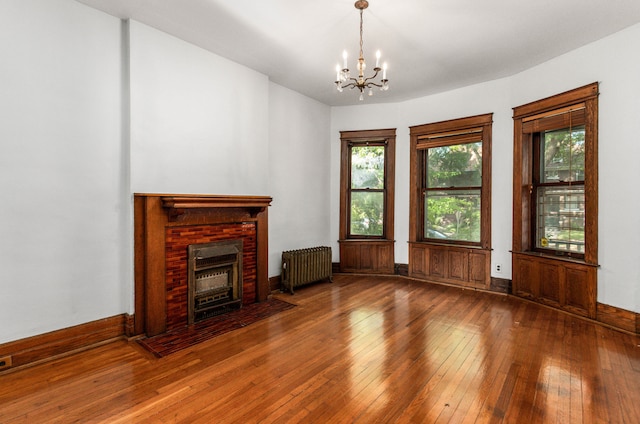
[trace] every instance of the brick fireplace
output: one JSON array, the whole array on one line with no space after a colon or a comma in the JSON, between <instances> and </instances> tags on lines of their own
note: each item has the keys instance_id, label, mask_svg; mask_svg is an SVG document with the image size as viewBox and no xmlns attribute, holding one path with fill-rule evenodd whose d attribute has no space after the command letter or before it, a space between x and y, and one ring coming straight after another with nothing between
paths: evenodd
<instances>
[{"instance_id":1,"label":"brick fireplace","mask_svg":"<svg viewBox=\"0 0 640 424\"><path fill-rule=\"evenodd\" d=\"M228 246L237 246L241 267L233 278L241 277L237 291L242 294L240 300L232 303L238 306L264 301L270 293L267 273L268 245L267 210L272 198L261 196L168 195L164 194L134 194L135 245L135 301L134 334L157 335L188 324L194 316L190 316L189 272L189 250L214 249L219 245L228 250ZM233 264L221 267L222 273L233 269ZM205 278L218 278L213 275Z\"/></svg>"}]
</instances>

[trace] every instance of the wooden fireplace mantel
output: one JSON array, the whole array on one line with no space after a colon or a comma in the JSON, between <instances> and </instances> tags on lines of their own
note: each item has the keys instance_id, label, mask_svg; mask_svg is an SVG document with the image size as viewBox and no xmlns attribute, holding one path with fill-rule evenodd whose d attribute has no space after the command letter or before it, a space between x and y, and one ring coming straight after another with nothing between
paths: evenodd
<instances>
[{"instance_id":1,"label":"wooden fireplace mantel","mask_svg":"<svg viewBox=\"0 0 640 424\"><path fill-rule=\"evenodd\" d=\"M135 293L134 334L156 335L166 332L166 294L165 233L168 228L193 225L213 225L230 223L255 222L257 238L256 301L260 302L266 300L269 294L268 269L268 221L267 210L273 198L265 196L201 195L187 194L134 194L134 253Z\"/></svg>"},{"instance_id":2,"label":"wooden fireplace mantel","mask_svg":"<svg viewBox=\"0 0 640 424\"><path fill-rule=\"evenodd\" d=\"M161 198L163 206L168 212L171 219L175 219L176 217L184 214L187 210L192 209L227 208L243 208L248 210L253 218L259 213L263 212L270 204L273 198L265 196L235 196L213 195L163 195Z\"/></svg>"}]
</instances>

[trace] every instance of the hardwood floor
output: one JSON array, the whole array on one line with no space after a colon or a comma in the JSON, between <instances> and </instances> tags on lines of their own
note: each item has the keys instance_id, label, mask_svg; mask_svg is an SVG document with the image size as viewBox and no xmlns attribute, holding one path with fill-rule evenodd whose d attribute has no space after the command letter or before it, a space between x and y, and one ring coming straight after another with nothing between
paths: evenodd
<instances>
[{"instance_id":1,"label":"hardwood floor","mask_svg":"<svg viewBox=\"0 0 640 424\"><path fill-rule=\"evenodd\" d=\"M293 297L287 294L277 296L299 305L293 309L158 360L134 342L118 341L48 363L0 375L0 423L88 422L121 423L270 423L293 422L322 423L436 423L496 423L640 423L640 339L536 304L509 297L413 281L405 278L336 275L333 281L298 289Z\"/></svg>"}]
</instances>

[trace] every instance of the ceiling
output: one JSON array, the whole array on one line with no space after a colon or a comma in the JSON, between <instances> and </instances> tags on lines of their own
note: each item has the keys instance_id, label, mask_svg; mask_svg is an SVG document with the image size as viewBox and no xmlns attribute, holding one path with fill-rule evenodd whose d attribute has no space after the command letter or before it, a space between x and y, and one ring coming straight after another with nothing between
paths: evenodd
<instances>
[{"instance_id":1,"label":"ceiling","mask_svg":"<svg viewBox=\"0 0 640 424\"><path fill-rule=\"evenodd\" d=\"M374 66L376 49L382 51L382 60L388 63L389 91L375 91L375 95L358 102L358 92L350 89L338 94L334 84L336 64L341 63L343 49L349 51L349 67L354 75L359 45L359 13L352 0L187 0L76 0L122 19L130 18L170 34L267 75L274 82L332 106L402 101L511 75L640 22L640 0L369 0L369 6L364 12L364 54L370 71Z\"/></svg>"}]
</instances>

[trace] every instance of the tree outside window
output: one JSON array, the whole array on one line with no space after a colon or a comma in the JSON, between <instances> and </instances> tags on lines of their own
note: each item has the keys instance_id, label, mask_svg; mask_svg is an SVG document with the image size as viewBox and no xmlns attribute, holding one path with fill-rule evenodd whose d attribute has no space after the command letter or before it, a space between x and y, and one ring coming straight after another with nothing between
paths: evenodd
<instances>
[{"instance_id":1,"label":"tree outside window","mask_svg":"<svg viewBox=\"0 0 640 424\"><path fill-rule=\"evenodd\" d=\"M426 172L426 179L423 191L424 195L425 222L423 235L425 239L445 239L480 243L481 213L482 164L482 142L475 142L430 148L424 150L424 156Z\"/></svg>"},{"instance_id":2,"label":"tree outside window","mask_svg":"<svg viewBox=\"0 0 640 424\"><path fill-rule=\"evenodd\" d=\"M350 234L362 236L384 236L384 198L385 180L384 176L385 162L385 145L358 145L350 146L351 156L351 186L350 219Z\"/></svg>"}]
</instances>

